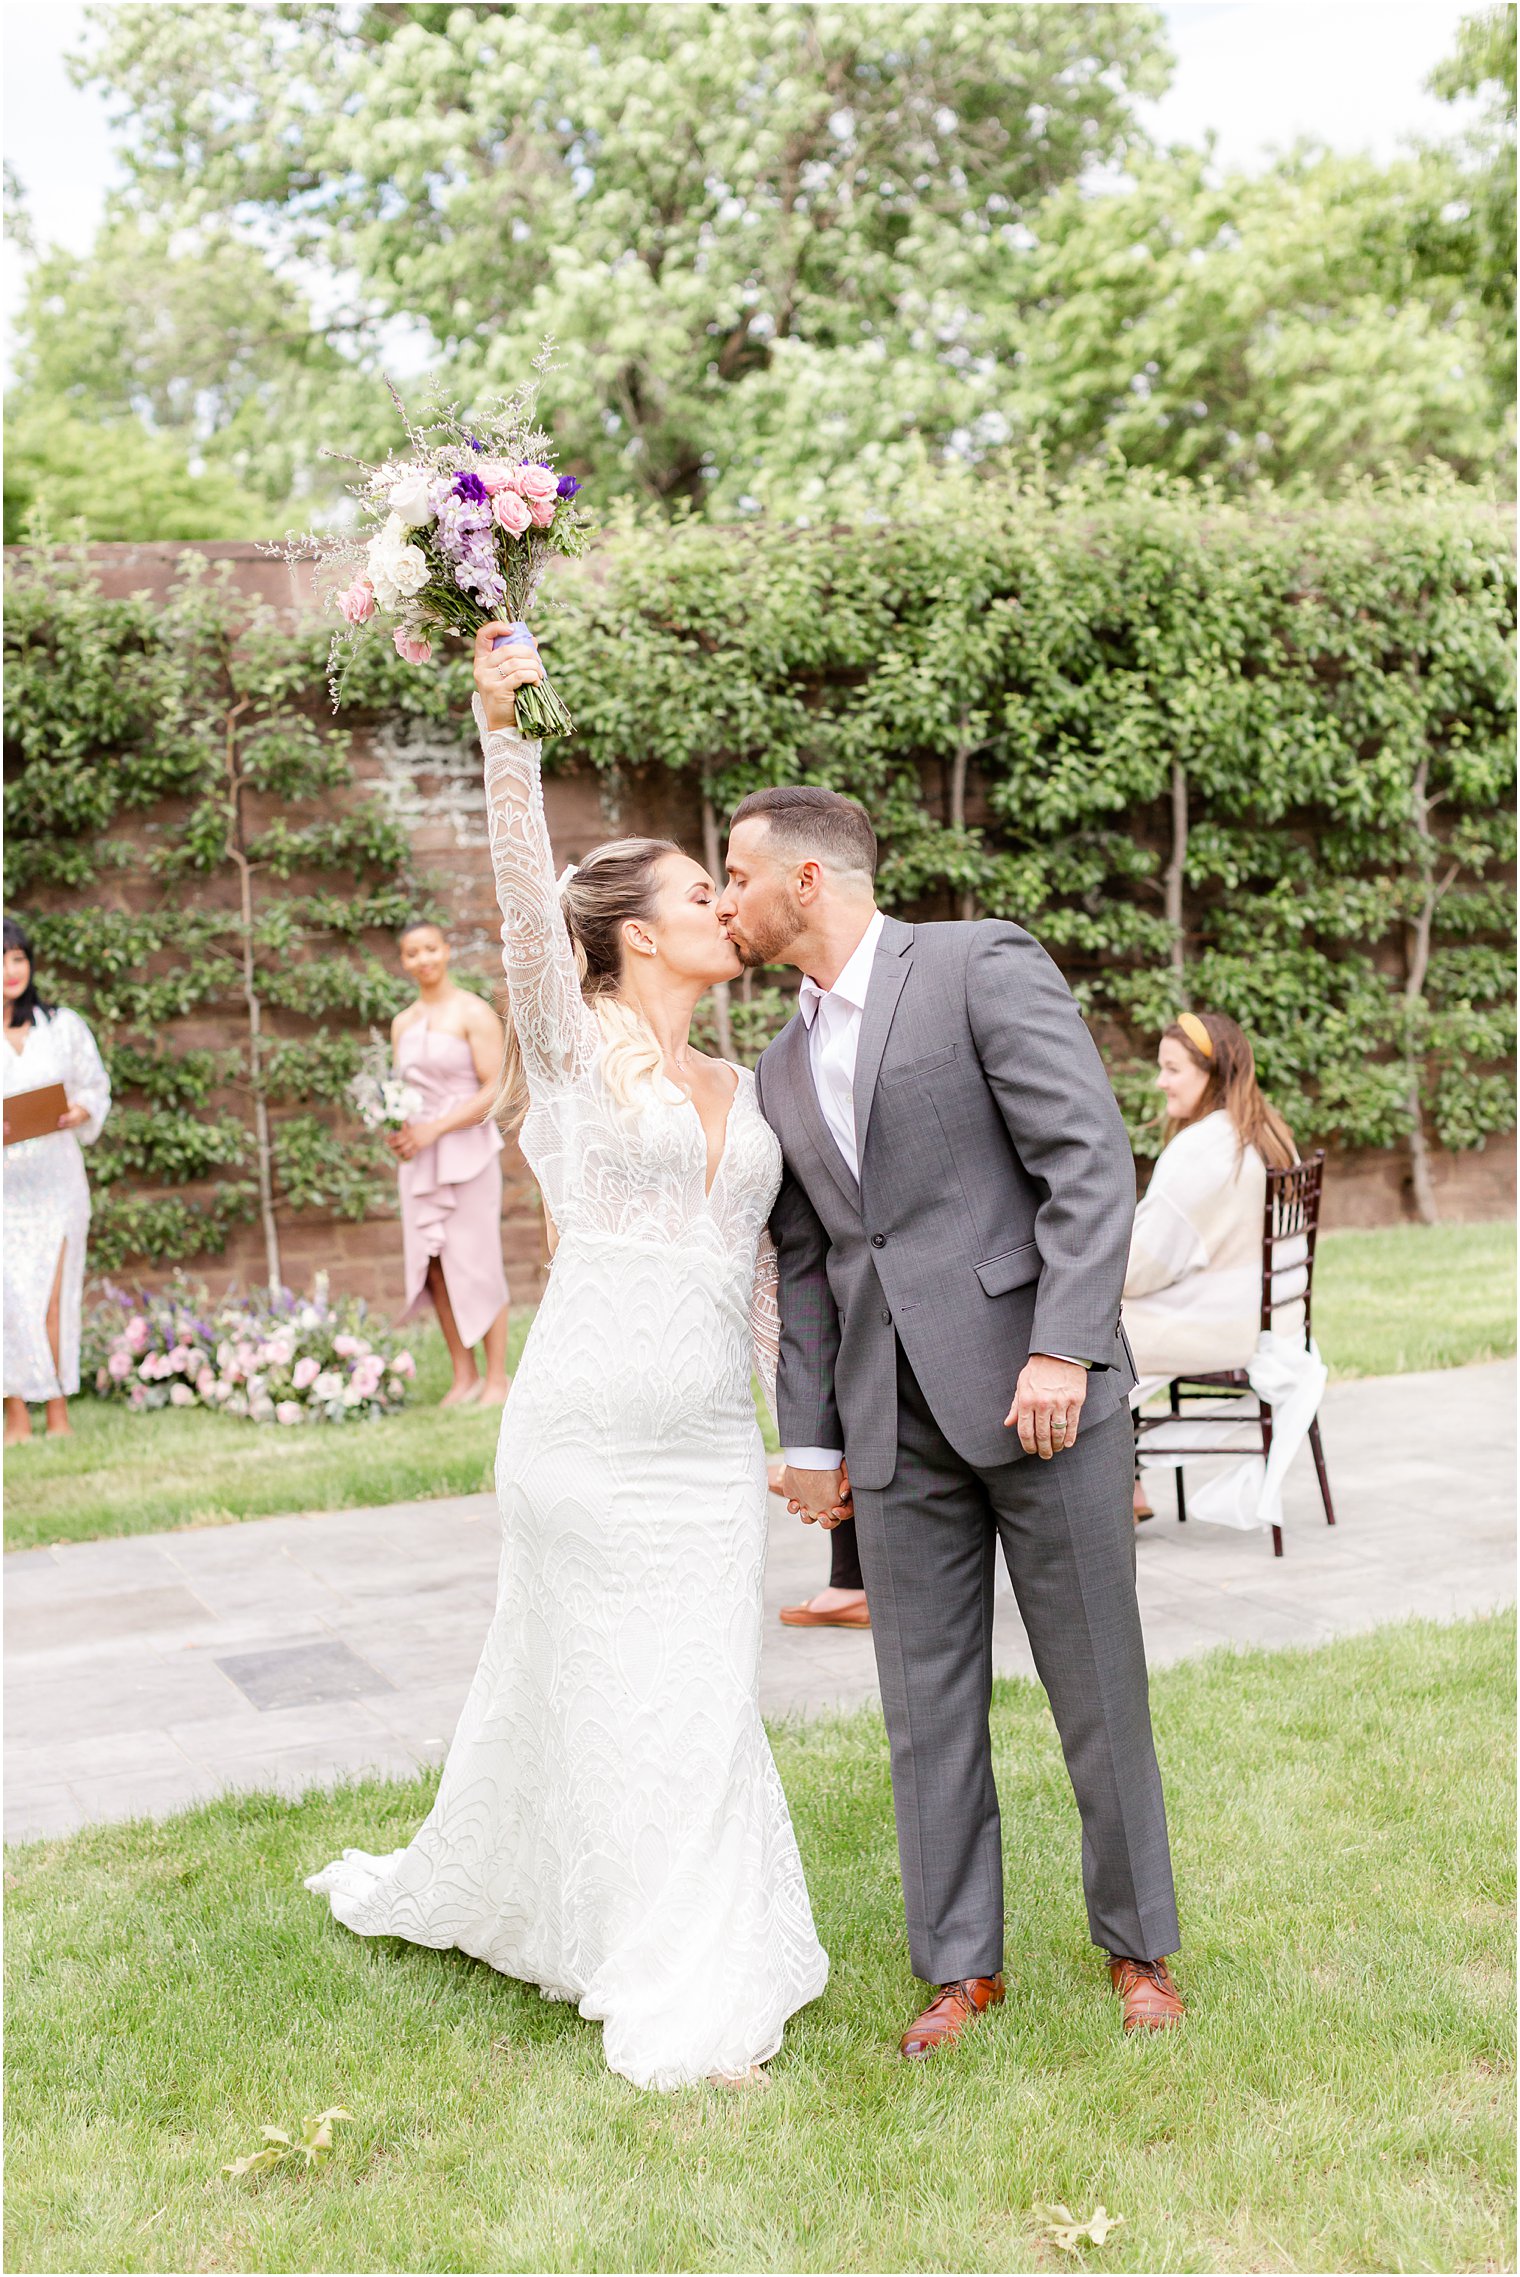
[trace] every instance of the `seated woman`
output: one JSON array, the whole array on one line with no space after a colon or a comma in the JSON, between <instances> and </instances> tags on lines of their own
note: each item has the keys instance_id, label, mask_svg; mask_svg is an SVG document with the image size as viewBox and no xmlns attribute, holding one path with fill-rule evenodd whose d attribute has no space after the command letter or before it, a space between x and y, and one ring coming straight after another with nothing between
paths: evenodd
<instances>
[{"instance_id":1,"label":"seated woman","mask_svg":"<svg viewBox=\"0 0 1520 2277\"><path fill-rule=\"evenodd\" d=\"M1186 1012L1166 1030L1159 1045L1157 1085L1167 1102L1163 1151L1136 1212L1123 1300L1123 1320L1140 1378L1133 1402L1178 1374L1243 1369L1256 1351L1261 1322L1263 1221L1268 1167L1285 1167L1299 1160L1291 1131L1258 1089L1252 1045L1238 1025L1223 1014ZM1303 1335L1303 1307L1293 1282L1278 1280L1274 1327L1280 1335ZM1142 1493L1137 1489L1136 1513L1149 1513Z\"/></svg>"}]
</instances>

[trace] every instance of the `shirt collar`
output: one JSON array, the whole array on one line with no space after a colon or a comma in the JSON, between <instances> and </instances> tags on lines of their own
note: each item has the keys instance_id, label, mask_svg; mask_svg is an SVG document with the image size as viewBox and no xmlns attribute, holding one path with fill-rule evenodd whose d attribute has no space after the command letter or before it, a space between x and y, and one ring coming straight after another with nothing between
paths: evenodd
<instances>
[{"instance_id":1,"label":"shirt collar","mask_svg":"<svg viewBox=\"0 0 1520 2277\"><path fill-rule=\"evenodd\" d=\"M806 1025L811 1029L819 1005L825 995L839 999L856 1011L864 1010L877 948L884 928L884 913L876 909L855 949L829 991L822 990L810 976L804 976L799 991L799 1007Z\"/></svg>"}]
</instances>

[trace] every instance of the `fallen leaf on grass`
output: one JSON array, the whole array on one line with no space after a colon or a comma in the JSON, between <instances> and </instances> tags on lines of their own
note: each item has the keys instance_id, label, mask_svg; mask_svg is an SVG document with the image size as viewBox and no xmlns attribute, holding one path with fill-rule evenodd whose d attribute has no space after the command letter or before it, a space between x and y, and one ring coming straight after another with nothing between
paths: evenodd
<instances>
[{"instance_id":1,"label":"fallen leaf on grass","mask_svg":"<svg viewBox=\"0 0 1520 2277\"><path fill-rule=\"evenodd\" d=\"M229 2176L241 2177L263 2173L290 2157L300 2157L308 2170L332 2147L334 2122L351 2120L353 2116L339 2106L302 2119L301 2139L298 2143L284 2130L267 2124L259 2130L267 2147L224 2166L222 2171Z\"/></svg>"},{"instance_id":2,"label":"fallen leaf on grass","mask_svg":"<svg viewBox=\"0 0 1520 2277\"><path fill-rule=\"evenodd\" d=\"M1047 2239L1065 2253L1077 2251L1084 2244L1103 2245L1108 2235L1123 2222L1123 2216L1110 2216L1101 2202L1086 2220L1076 2217L1066 2205L1057 2203L1049 2206L1037 2206L1034 2210L1042 2225Z\"/></svg>"}]
</instances>

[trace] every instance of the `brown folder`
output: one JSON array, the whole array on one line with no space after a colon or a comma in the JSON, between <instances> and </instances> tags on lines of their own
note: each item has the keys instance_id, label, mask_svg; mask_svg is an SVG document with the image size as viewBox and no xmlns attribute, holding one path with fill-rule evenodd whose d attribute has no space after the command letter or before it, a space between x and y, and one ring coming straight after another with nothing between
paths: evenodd
<instances>
[{"instance_id":1,"label":"brown folder","mask_svg":"<svg viewBox=\"0 0 1520 2277\"><path fill-rule=\"evenodd\" d=\"M57 1131L60 1119L67 1110L68 1102L64 1085L53 1083L6 1097L3 1104L5 1146Z\"/></svg>"}]
</instances>

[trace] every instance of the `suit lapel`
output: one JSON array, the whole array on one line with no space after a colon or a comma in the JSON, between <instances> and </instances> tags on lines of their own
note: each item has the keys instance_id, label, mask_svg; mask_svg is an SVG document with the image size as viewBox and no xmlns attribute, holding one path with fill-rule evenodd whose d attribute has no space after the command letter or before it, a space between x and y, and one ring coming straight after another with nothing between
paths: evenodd
<instances>
[{"instance_id":1,"label":"suit lapel","mask_svg":"<svg viewBox=\"0 0 1520 2277\"><path fill-rule=\"evenodd\" d=\"M854 1079L854 1112L858 1158L863 1165L872 1104L892 1021L912 962L913 928L887 915L877 947L862 1019Z\"/></svg>"},{"instance_id":2,"label":"suit lapel","mask_svg":"<svg viewBox=\"0 0 1520 2277\"><path fill-rule=\"evenodd\" d=\"M859 1188L830 1133L817 1098L809 1056L807 1026L800 1013L794 1016L775 1046L782 1059L787 1092L793 1102L810 1141L851 1208L858 1211L860 1204Z\"/></svg>"}]
</instances>

